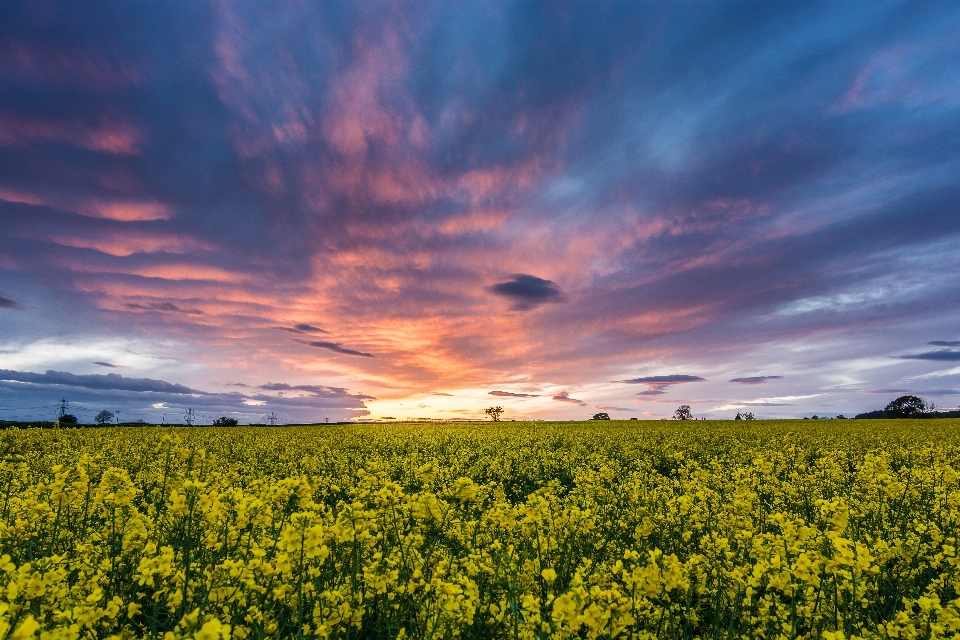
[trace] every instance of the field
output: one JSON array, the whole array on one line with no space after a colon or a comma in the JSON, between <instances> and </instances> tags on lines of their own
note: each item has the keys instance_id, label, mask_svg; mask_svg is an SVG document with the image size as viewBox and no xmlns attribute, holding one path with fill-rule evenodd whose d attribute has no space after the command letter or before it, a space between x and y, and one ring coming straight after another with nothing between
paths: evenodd
<instances>
[{"instance_id":1,"label":"field","mask_svg":"<svg viewBox=\"0 0 960 640\"><path fill-rule=\"evenodd\" d=\"M364 425L270 428L122 428L0 431L2 511L0 529L0 639L107 637L199 638L324 637L351 638L743 638L950 637L960 631L960 563L956 542L960 511L960 420L851 421L530 423L454 425Z\"/></svg>"}]
</instances>

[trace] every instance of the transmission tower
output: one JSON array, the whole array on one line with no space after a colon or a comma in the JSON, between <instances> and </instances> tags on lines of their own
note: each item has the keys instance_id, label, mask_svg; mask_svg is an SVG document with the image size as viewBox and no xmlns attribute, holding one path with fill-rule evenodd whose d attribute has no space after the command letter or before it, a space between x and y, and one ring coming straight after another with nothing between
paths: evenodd
<instances>
[{"instance_id":1,"label":"transmission tower","mask_svg":"<svg viewBox=\"0 0 960 640\"><path fill-rule=\"evenodd\" d=\"M276 426L277 422L277 417L275 413L271 412L268 417L268 421L269 425L274 426Z\"/></svg>"},{"instance_id":2,"label":"transmission tower","mask_svg":"<svg viewBox=\"0 0 960 640\"><path fill-rule=\"evenodd\" d=\"M195 418L195 413L192 408L188 408L188 409L184 415L185 424L189 426L193 425Z\"/></svg>"},{"instance_id":3,"label":"transmission tower","mask_svg":"<svg viewBox=\"0 0 960 640\"><path fill-rule=\"evenodd\" d=\"M68 407L68 402L64 397L58 402L57 417L58 421L64 417L67 413Z\"/></svg>"}]
</instances>

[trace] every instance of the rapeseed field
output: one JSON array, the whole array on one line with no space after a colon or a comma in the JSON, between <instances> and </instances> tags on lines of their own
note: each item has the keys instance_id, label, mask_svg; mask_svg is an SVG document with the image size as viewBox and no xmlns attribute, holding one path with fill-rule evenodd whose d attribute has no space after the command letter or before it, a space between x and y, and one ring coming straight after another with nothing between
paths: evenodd
<instances>
[{"instance_id":1,"label":"rapeseed field","mask_svg":"<svg viewBox=\"0 0 960 640\"><path fill-rule=\"evenodd\" d=\"M270 428L109 428L65 431L27 430L0 432L0 638L376 638L954 638L960 631L960 559L957 548L960 501L960 420L888 421L517 423L454 425L364 425Z\"/></svg>"}]
</instances>

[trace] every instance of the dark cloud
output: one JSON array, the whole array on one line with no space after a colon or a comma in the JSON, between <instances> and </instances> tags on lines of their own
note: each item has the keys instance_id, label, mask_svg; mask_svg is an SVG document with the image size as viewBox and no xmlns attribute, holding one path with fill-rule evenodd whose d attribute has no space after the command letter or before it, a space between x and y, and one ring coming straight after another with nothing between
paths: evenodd
<instances>
[{"instance_id":1,"label":"dark cloud","mask_svg":"<svg viewBox=\"0 0 960 640\"><path fill-rule=\"evenodd\" d=\"M276 327L279 329L295 333L329 333L329 331L304 323L294 325L293 327Z\"/></svg>"},{"instance_id":2,"label":"dark cloud","mask_svg":"<svg viewBox=\"0 0 960 640\"><path fill-rule=\"evenodd\" d=\"M342 388L319 385L292 385L284 383L267 383L257 388L268 391L300 391L316 397L342 397L347 391ZM351 397L367 400L375 398L370 396L356 394Z\"/></svg>"},{"instance_id":3,"label":"dark cloud","mask_svg":"<svg viewBox=\"0 0 960 640\"><path fill-rule=\"evenodd\" d=\"M558 401L575 404L581 406L587 406L587 403L577 399L570 397L568 391L562 391L555 395L554 395L552 399Z\"/></svg>"},{"instance_id":4,"label":"dark cloud","mask_svg":"<svg viewBox=\"0 0 960 640\"><path fill-rule=\"evenodd\" d=\"M651 376L619 381L618 382L629 384L643 384L649 387L647 391L637 393L638 396L655 396L665 394L671 386L684 383L706 381L703 377L681 374L669 374L671 375Z\"/></svg>"},{"instance_id":5,"label":"dark cloud","mask_svg":"<svg viewBox=\"0 0 960 640\"><path fill-rule=\"evenodd\" d=\"M960 341L932 341L927 344L934 346L949 347L960 347Z\"/></svg>"},{"instance_id":6,"label":"dark cloud","mask_svg":"<svg viewBox=\"0 0 960 640\"><path fill-rule=\"evenodd\" d=\"M598 410L605 411L634 411L634 409L625 408L609 406L594 406L593 408Z\"/></svg>"},{"instance_id":7,"label":"dark cloud","mask_svg":"<svg viewBox=\"0 0 960 640\"><path fill-rule=\"evenodd\" d=\"M501 391L491 391L487 394L489 395L501 397L516 397L520 398L539 397L536 395L530 394L516 393Z\"/></svg>"},{"instance_id":8,"label":"dark cloud","mask_svg":"<svg viewBox=\"0 0 960 640\"><path fill-rule=\"evenodd\" d=\"M960 351L956 351L944 349L942 350L925 352L914 354L899 356L900 359L920 360L939 361L960 361Z\"/></svg>"},{"instance_id":9,"label":"dark cloud","mask_svg":"<svg viewBox=\"0 0 960 640\"><path fill-rule=\"evenodd\" d=\"M329 333L329 332L321 328L313 326L309 324L303 323L299 323L294 326L294 328L300 331L309 332Z\"/></svg>"},{"instance_id":10,"label":"dark cloud","mask_svg":"<svg viewBox=\"0 0 960 640\"><path fill-rule=\"evenodd\" d=\"M514 274L511 280L493 285L489 288L494 293L511 299L515 301L512 308L520 310L531 308L547 302L558 301L563 297L562 292L554 282L531 275L525 274Z\"/></svg>"},{"instance_id":11,"label":"dark cloud","mask_svg":"<svg viewBox=\"0 0 960 640\"><path fill-rule=\"evenodd\" d=\"M862 393L884 395L905 395L928 396L960 395L960 390L950 389L940 389L916 390L896 388L890 389L880 389L863 391Z\"/></svg>"},{"instance_id":12,"label":"dark cloud","mask_svg":"<svg viewBox=\"0 0 960 640\"><path fill-rule=\"evenodd\" d=\"M111 368L119 368L118 365L115 365L108 362L96 361L93 364L104 367Z\"/></svg>"},{"instance_id":13,"label":"dark cloud","mask_svg":"<svg viewBox=\"0 0 960 640\"><path fill-rule=\"evenodd\" d=\"M755 376L751 377L747 377L735 378L728 381L731 382L747 385L759 385L771 380L783 379L783 376Z\"/></svg>"},{"instance_id":14,"label":"dark cloud","mask_svg":"<svg viewBox=\"0 0 960 640\"><path fill-rule=\"evenodd\" d=\"M42 374L9 370L0 370L0 380L5 380L42 385L60 385L102 390L116 390L142 392L150 392L172 394L189 394L202 395L206 393L182 385L159 380L144 378L130 378L117 374L95 374L79 375L66 372L49 370Z\"/></svg>"},{"instance_id":15,"label":"dark cloud","mask_svg":"<svg viewBox=\"0 0 960 640\"><path fill-rule=\"evenodd\" d=\"M155 311L165 313L175 313L191 315L205 315L203 311L197 309L183 308L169 302L151 303L146 304L136 303L125 303L124 307L134 310L138 310Z\"/></svg>"},{"instance_id":16,"label":"dark cloud","mask_svg":"<svg viewBox=\"0 0 960 640\"><path fill-rule=\"evenodd\" d=\"M326 349L338 353L355 356L374 358L373 354L347 348L338 343L323 341L307 341L297 340L298 342L312 347Z\"/></svg>"},{"instance_id":17,"label":"dark cloud","mask_svg":"<svg viewBox=\"0 0 960 640\"><path fill-rule=\"evenodd\" d=\"M14 301L6 297L0 296L0 308L13 309L19 308L19 305Z\"/></svg>"}]
</instances>

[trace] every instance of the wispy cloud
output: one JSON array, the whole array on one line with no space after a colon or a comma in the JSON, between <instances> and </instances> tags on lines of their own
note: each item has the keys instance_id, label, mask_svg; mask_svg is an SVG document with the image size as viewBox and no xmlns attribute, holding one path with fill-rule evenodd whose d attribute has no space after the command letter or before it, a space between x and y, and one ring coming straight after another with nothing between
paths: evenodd
<instances>
[{"instance_id":1,"label":"wispy cloud","mask_svg":"<svg viewBox=\"0 0 960 640\"><path fill-rule=\"evenodd\" d=\"M338 343L325 341L309 341L295 340L298 342L312 347L324 349L334 352L349 355L373 358L376 357L372 354L344 347L344 346Z\"/></svg>"},{"instance_id":2,"label":"wispy cloud","mask_svg":"<svg viewBox=\"0 0 960 640\"><path fill-rule=\"evenodd\" d=\"M119 368L118 365L113 364L108 362L98 361L94 361L93 364L104 367L111 368Z\"/></svg>"},{"instance_id":3,"label":"wispy cloud","mask_svg":"<svg viewBox=\"0 0 960 640\"><path fill-rule=\"evenodd\" d=\"M924 352L913 354L898 356L900 359L917 360L942 361L960 361L960 350L955 350L944 349L940 350Z\"/></svg>"},{"instance_id":4,"label":"wispy cloud","mask_svg":"<svg viewBox=\"0 0 960 640\"><path fill-rule=\"evenodd\" d=\"M747 385L760 385L772 380L778 380L783 378L783 376L755 376L751 377L742 377L729 380L730 382Z\"/></svg>"},{"instance_id":5,"label":"wispy cloud","mask_svg":"<svg viewBox=\"0 0 960 640\"><path fill-rule=\"evenodd\" d=\"M692 382L702 382L706 381L703 377L683 374L669 374L671 375L651 376L619 381L619 382L629 384L642 384L648 386L648 390L635 394L639 396L652 396L663 395L674 385Z\"/></svg>"},{"instance_id":6,"label":"wispy cloud","mask_svg":"<svg viewBox=\"0 0 960 640\"><path fill-rule=\"evenodd\" d=\"M510 397L525 398L538 397L537 395L531 394L517 393L501 391L491 391L487 394L489 395L501 397Z\"/></svg>"},{"instance_id":7,"label":"wispy cloud","mask_svg":"<svg viewBox=\"0 0 960 640\"><path fill-rule=\"evenodd\" d=\"M194 315L204 315L203 311L193 308L183 308L169 302L145 303L124 303L124 307L128 309L135 310L154 311L164 313L172 313Z\"/></svg>"},{"instance_id":8,"label":"wispy cloud","mask_svg":"<svg viewBox=\"0 0 960 640\"><path fill-rule=\"evenodd\" d=\"M11 299L1 296L0 297L0 308L9 309L15 309L20 307L16 302Z\"/></svg>"},{"instance_id":9,"label":"wispy cloud","mask_svg":"<svg viewBox=\"0 0 960 640\"><path fill-rule=\"evenodd\" d=\"M300 334L307 333L328 333L330 332L306 323L300 323L290 327L276 327L282 330Z\"/></svg>"}]
</instances>

